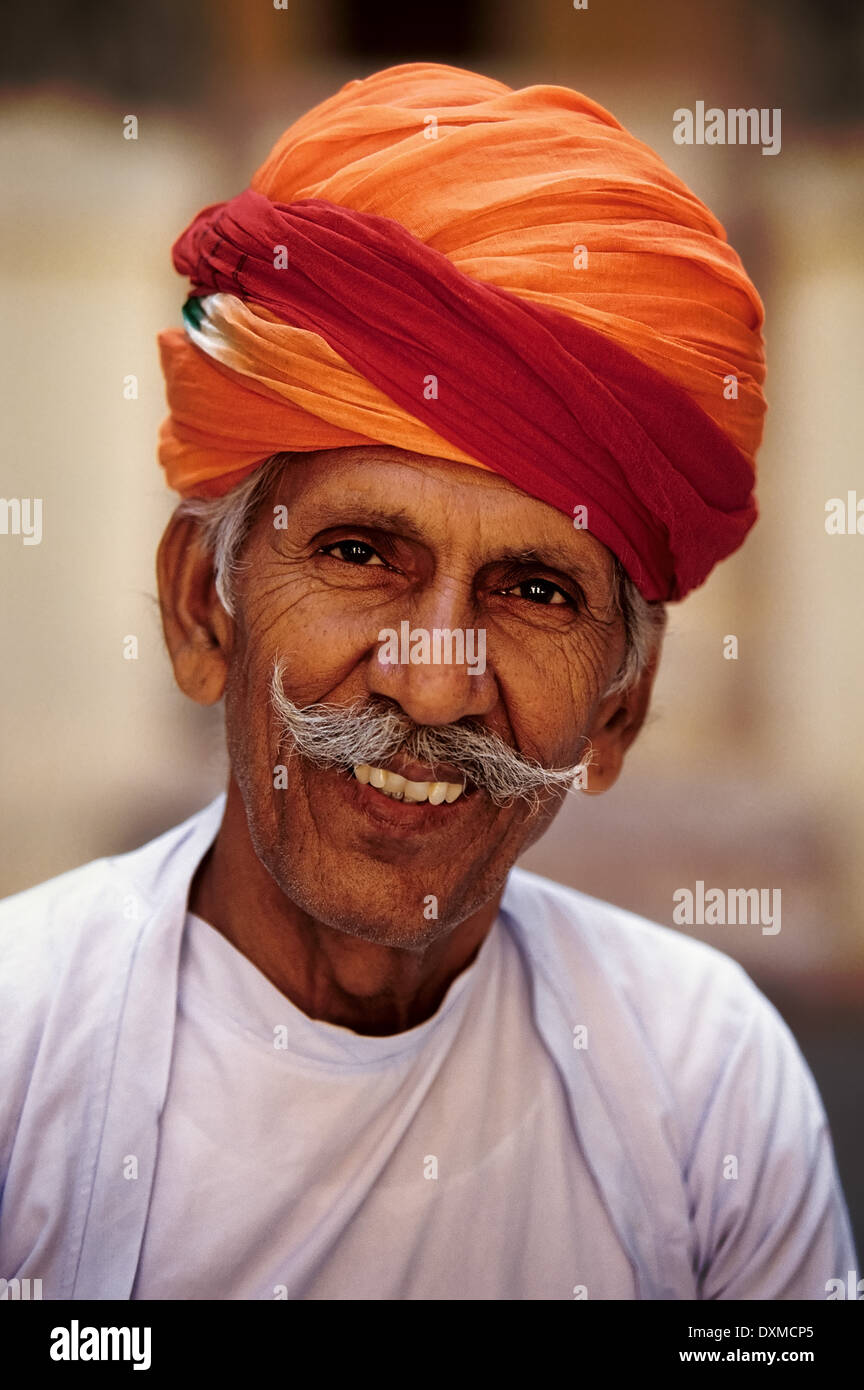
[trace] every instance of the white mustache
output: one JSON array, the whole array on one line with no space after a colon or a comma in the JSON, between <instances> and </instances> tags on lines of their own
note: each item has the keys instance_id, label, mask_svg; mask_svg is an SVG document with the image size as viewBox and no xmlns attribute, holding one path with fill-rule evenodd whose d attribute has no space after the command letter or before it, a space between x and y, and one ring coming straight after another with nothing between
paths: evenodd
<instances>
[{"instance_id":1,"label":"white mustache","mask_svg":"<svg viewBox=\"0 0 864 1390\"><path fill-rule=\"evenodd\" d=\"M394 707L374 699L347 707L320 703L300 708L285 695L282 682L283 659L276 659L271 682L271 701L285 737L294 741L294 751L317 767L346 769L364 763L381 766L398 753L434 769L437 763L448 763L462 771L466 780L483 789L495 805L504 807L518 797L530 801L534 810L539 808L540 794L574 790L574 779L589 766L593 755L590 748L580 763L561 769L550 769L522 755L477 721L440 726L417 725Z\"/></svg>"}]
</instances>

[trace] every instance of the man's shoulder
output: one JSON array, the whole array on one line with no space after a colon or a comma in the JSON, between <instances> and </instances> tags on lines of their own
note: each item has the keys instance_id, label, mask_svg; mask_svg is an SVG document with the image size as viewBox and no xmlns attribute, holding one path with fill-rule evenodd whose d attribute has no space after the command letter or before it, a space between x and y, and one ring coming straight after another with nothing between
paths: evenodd
<instances>
[{"instance_id":1,"label":"man's shoulder","mask_svg":"<svg viewBox=\"0 0 864 1390\"><path fill-rule=\"evenodd\" d=\"M557 942L570 946L573 950L588 949L593 953L599 951L619 979L649 975L660 985L668 978L668 967L673 963L696 979L706 972L719 972L730 980L750 980L745 972L727 953L707 943L688 936L681 931L527 870L513 869L511 873L504 901L518 904L517 910L532 903L542 910L543 930L554 933ZM523 925L530 929L533 923L530 918Z\"/></svg>"},{"instance_id":2,"label":"man's shoulder","mask_svg":"<svg viewBox=\"0 0 864 1390\"><path fill-rule=\"evenodd\" d=\"M111 926L112 934L133 935L158 904L159 887L166 869L192 840L200 840L203 827L215 824L222 798L180 823L173 826L141 846L121 854L97 858L0 900L0 954L4 962L3 976L12 988L21 983L21 972L36 971L45 985L71 957L95 942L100 928Z\"/></svg>"},{"instance_id":3,"label":"man's shoulder","mask_svg":"<svg viewBox=\"0 0 864 1390\"><path fill-rule=\"evenodd\" d=\"M540 967L578 998L592 997L601 1009L610 1000L634 1019L647 1036L664 1040L673 1053L697 1035L725 1033L731 1041L744 1019L759 1013L785 1028L778 1013L737 961L720 949L681 932L526 870L512 870L501 906L509 910L523 942Z\"/></svg>"},{"instance_id":4,"label":"man's shoulder","mask_svg":"<svg viewBox=\"0 0 864 1390\"><path fill-rule=\"evenodd\" d=\"M558 1010L544 1010L563 1072L584 1086L580 1101L593 1137L608 1117L615 1137L611 1152L626 1148L636 1176L641 1172L653 1217L674 1185L664 1164L664 1152L672 1152L680 1176L700 1299L824 1298L831 1281L855 1265L856 1256L823 1103L810 1070L787 1024L738 963L718 948L536 875L516 870L501 902L541 984L543 1003L557 997ZM591 1085L602 1104L591 1111ZM560 1037L573 1030L573 1048Z\"/></svg>"}]
</instances>

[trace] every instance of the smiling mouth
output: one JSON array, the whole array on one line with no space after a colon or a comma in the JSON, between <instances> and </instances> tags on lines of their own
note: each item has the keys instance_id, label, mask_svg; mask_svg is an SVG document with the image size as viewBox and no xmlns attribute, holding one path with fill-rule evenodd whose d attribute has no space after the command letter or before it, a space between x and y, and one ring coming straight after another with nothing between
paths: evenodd
<instances>
[{"instance_id":1,"label":"smiling mouth","mask_svg":"<svg viewBox=\"0 0 864 1390\"><path fill-rule=\"evenodd\" d=\"M362 784L371 786L390 799L411 804L428 803L432 805L453 804L464 794L469 796L474 788L464 781L459 782L423 780L412 780L394 771L366 764L357 764L352 769L355 779Z\"/></svg>"}]
</instances>

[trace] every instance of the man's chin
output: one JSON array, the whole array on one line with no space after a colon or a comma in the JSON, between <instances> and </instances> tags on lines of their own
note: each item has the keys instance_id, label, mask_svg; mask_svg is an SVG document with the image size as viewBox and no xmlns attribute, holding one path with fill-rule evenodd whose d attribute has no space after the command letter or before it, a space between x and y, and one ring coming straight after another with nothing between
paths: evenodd
<instances>
[{"instance_id":1,"label":"man's chin","mask_svg":"<svg viewBox=\"0 0 864 1390\"><path fill-rule=\"evenodd\" d=\"M390 899L386 906L379 903L372 905L376 894L365 895L359 886L347 894L344 880L329 893L320 881L313 885L301 883L283 889L295 905L318 925L370 944L405 950L424 949L451 931L468 914L450 910L433 893L410 901Z\"/></svg>"}]
</instances>

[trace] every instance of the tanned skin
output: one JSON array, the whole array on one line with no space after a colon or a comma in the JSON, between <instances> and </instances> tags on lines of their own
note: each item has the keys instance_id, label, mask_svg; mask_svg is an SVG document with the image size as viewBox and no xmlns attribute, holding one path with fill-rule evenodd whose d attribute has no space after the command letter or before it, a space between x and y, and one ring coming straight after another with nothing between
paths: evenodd
<instances>
[{"instance_id":1,"label":"tanned skin","mask_svg":"<svg viewBox=\"0 0 864 1390\"><path fill-rule=\"evenodd\" d=\"M275 658L284 658L283 692L297 704L350 704L376 696L393 702L416 724L443 725L473 717L521 752L551 768L576 764L591 744L588 792L600 793L612 785L648 711L654 665L625 693L603 698L625 653L624 622L612 616L613 557L595 537L490 471L381 446L364 446L307 454L286 466L260 510L244 547L232 618L216 594L212 563L193 518L172 518L159 546L158 579L165 637L179 687L202 706L224 699L231 770L224 816L217 838L195 875L188 906L221 933L306 1015L375 1036L410 1030L436 1011L454 978L470 964L495 920L508 871L522 852L544 834L565 794L546 795L537 814L524 799L501 809L479 788L416 832L398 824L400 809L342 772L318 770L287 748L268 691ZM403 665L381 662L378 633L409 619L413 629L486 629L486 670L473 676L465 664ZM287 787L274 787L275 767L287 767ZM274 527L274 508L285 506L286 527ZM431 894L437 899L437 918L423 913ZM501 558L535 552L542 563Z\"/></svg>"}]
</instances>

